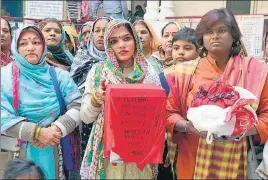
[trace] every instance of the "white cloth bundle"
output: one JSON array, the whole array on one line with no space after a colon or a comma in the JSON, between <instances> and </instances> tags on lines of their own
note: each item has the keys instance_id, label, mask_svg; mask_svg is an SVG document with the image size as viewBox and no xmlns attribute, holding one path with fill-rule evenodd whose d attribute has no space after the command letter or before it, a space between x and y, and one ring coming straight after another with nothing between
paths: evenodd
<instances>
[{"instance_id":1,"label":"white cloth bundle","mask_svg":"<svg viewBox=\"0 0 268 180\"><path fill-rule=\"evenodd\" d=\"M217 135L218 136L231 136L234 131L235 126L236 122L236 116L231 115L233 107L237 106L237 105L243 101L244 103L246 100L247 104L244 107L253 113L255 118L257 119L257 116L254 110L249 104L250 104L256 100L256 96L247 90L243 88L239 87L234 87L235 91L237 91L238 92L240 97L233 105L226 108L223 108L216 105L202 105L198 107L190 107L188 110L187 115L187 119L191 121L196 129L200 131L207 131L207 136L206 140L208 144L211 144L213 140L213 134Z\"/></svg>"}]
</instances>

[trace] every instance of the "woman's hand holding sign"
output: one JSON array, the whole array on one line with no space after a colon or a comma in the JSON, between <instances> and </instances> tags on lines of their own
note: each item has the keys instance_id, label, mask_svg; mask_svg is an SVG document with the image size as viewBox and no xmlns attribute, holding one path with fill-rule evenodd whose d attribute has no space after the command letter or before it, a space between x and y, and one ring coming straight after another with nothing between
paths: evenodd
<instances>
[{"instance_id":1,"label":"woman's hand holding sign","mask_svg":"<svg viewBox=\"0 0 268 180\"><path fill-rule=\"evenodd\" d=\"M104 102L105 98L106 88L107 85L105 83L106 81L105 80L101 80L101 84L100 86L95 92L91 98L91 101L92 105L96 107L100 107Z\"/></svg>"}]
</instances>

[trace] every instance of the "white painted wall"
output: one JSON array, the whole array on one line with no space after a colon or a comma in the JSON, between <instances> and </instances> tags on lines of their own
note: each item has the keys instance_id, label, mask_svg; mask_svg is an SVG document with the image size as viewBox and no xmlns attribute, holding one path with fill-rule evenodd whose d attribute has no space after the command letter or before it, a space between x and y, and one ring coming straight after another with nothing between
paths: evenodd
<instances>
[{"instance_id":1,"label":"white painted wall","mask_svg":"<svg viewBox=\"0 0 268 180\"><path fill-rule=\"evenodd\" d=\"M220 0L218 1L173 1L174 3L175 8L174 9L176 16L202 16L210 10L217 8L227 7L226 6L226 1L224 0Z\"/></svg>"}]
</instances>

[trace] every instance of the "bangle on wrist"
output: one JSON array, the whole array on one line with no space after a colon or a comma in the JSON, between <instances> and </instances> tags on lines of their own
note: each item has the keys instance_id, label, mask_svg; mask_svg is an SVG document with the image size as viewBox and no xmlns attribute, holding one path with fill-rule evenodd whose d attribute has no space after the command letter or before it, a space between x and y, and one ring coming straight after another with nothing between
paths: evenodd
<instances>
[{"instance_id":1,"label":"bangle on wrist","mask_svg":"<svg viewBox=\"0 0 268 180\"><path fill-rule=\"evenodd\" d=\"M36 140L38 139L40 135L41 127L39 126L37 126L35 130L34 137L35 141Z\"/></svg>"},{"instance_id":2,"label":"bangle on wrist","mask_svg":"<svg viewBox=\"0 0 268 180\"><path fill-rule=\"evenodd\" d=\"M95 93L91 98L91 104L96 107L100 107L101 105L101 104L97 102L97 100L95 96Z\"/></svg>"}]
</instances>

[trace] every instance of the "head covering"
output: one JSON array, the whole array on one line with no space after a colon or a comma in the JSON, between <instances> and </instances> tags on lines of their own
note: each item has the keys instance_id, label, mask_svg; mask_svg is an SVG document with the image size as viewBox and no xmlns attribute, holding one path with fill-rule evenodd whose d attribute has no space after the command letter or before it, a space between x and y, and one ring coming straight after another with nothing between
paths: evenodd
<instances>
[{"instance_id":1,"label":"head covering","mask_svg":"<svg viewBox=\"0 0 268 180\"><path fill-rule=\"evenodd\" d=\"M74 26L68 25L63 27L64 30L69 32L74 38L78 38L78 34L76 28Z\"/></svg>"},{"instance_id":2,"label":"head covering","mask_svg":"<svg viewBox=\"0 0 268 180\"><path fill-rule=\"evenodd\" d=\"M105 62L105 64L111 72L112 71L116 76L116 77L122 81L122 83L138 83L142 81L147 73L148 69L148 65L145 60L143 49L142 45L131 23L128 21L124 19L114 19L108 24L107 25L105 29L104 40L105 49L107 54L107 59ZM136 45L136 50L133 56L134 56L134 68L133 75L132 77L128 77L123 74L121 68L120 68L116 57L114 52L111 47L111 45L109 41L109 39L114 29L115 28L119 26L124 24L128 24L131 28L132 32L133 33ZM94 78L97 80L95 81L98 81L98 78ZM98 82L96 82L97 85L99 83Z\"/></svg>"},{"instance_id":3,"label":"head covering","mask_svg":"<svg viewBox=\"0 0 268 180\"><path fill-rule=\"evenodd\" d=\"M65 31L67 40L69 36L69 38L73 48L73 52L70 51L69 49L69 51L72 53L74 53L75 55L76 51L76 45L74 39L72 35L69 31Z\"/></svg>"},{"instance_id":4,"label":"head covering","mask_svg":"<svg viewBox=\"0 0 268 180\"><path fill-rule=\"evenodd\" d=\"M47 49L43 34L42 33L38 28L33 26L30 26L23 29L24 30L28 28L34 29L38 34L41 38L42 44L43 42L44 49L43 53L38 64L36 65L34 65L28 62L18 51L18 46L17 48L18 41L21 35L21 32L23 31L16 32L16 33L13 39L11 48L15 61L17 65L20 70L20 74L21 73L30 78L39 79L41 78L43 82L48 82L50 81L50 77L47 77L48 64L46 63L46 59Z\"/></svg>"},{"instance_id":5,"label":"head covering","mask_svg":"<svg viewBox=\"0 0 268 180\"><path fill-rule=\"evenodd\" d=\"M47 62L52 65L61 67L66 70L69 70L71 65L73 62L73 57L69 50L66 50L64 45L66 36L64 29L62 29L62 37L60 43L56 46L47 46L48 51L47 56L48 59Z\"/></svg>"},{"instance_id":6,"label":"head covering","mask_svg":"<svg viewBox=\"0 0 268 180\"><path fill-rule=\"evenodd\" d=\"M41 32L37 27L30 26L22 29L23 30L30 28L38 34L44 47L42 55L38 64L34 65L30 63L19 53L17 44L21 35L21 31L16 33L13 39L11 48L16 62L11 63L5 67L1 69L1 107L2 105L1 114L1 133L5 132L8 129L16 124L25 120L38 124L42 127L48 126L49 125L56 120L60 113L60 109L57 97L50 73L49 72L49 66L46 62L45 58L47 51L45 40ZM53 147L48 146L47 148L41 149L34 147L29 143L26 147L27 151L26 158L34 161L37 165L41 167L45 174L47 179L55 179L55 160ZM70 78L69 73L56 67L56 72L62 94L66 105L75 100L81 98L81 94L75 84ZM10 91L13 87L12 79L20 85L16 88L19 92L19 109L17 113L13 107L11 102L16 98ZM18 66L19 75L17 78L13 74L14 70L13 65Z\"/></svg>"},{"instance_id":7,"label":"head covering","mask_svg":"<svg viewBox=\"0 0 268 180\"><path fill-rule=\"evenodd\" d=\"M83 44L83 37L82 39L83 34L82 33L83 27L88 26L90 26L90 29L92 29L92 24L94 23L90 22L85 22L87 23L84 23L81 27L79 32L78 39L81 45L85 45L87 44ZM96 22L95 20L94 24Z\"/></svg>"},{"instance_id":8,"label":"head covering","mask_svg":"<svg viewBox=\"0 0 268 180\"><path fill-rule=\"evenodd\" d=\"M102 62L104 62L106 58L106 52L104 51L98 50L95 46L93 41L94 27L97 22L102 19L106 19L109 21L111 20L107 17L101 17L97 19L96 19L92 25L89 38L87 44L87 48L86 50L82 49L80 49L75 57L74 61L71 67L71 74L75 82L79 87L79 89L83 92L84 90L86 78L89 71L95 63Z\"/></svg>"},{"instance_id":9,"label":"head covering","mask_svg":"<svg viewBox=\"0 0 268 180\"><path fill-rule=\"evenodd\" d=\"M152 50L153 52L158 51L158 49L161 44L161 43L153 28L149 22L142 20L138 20L134 22L134 28L135 26L135 25L139 24L139 22L145 23L148 28L151 35L153 39L152 44Z\"/></svg>"}]
</instances>

